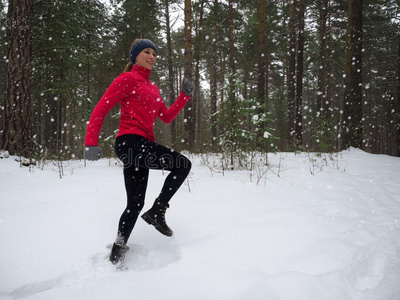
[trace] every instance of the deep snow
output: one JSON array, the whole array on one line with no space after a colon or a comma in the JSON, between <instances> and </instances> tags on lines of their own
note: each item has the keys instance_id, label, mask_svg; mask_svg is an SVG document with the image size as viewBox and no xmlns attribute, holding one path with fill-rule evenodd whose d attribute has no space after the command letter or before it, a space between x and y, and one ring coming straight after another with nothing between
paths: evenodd
<instances>
[{"instance_id":1,"label":"deep snow","mask_svg":"<svg viewBox=\"0 0 400 300\"><path fill-rule=\"evenodd\" d=\"M163 236L139 218L128 245L130 249L126 259L127 271L116 270L108 261L109 248L115 237L119 217L125 205L125 193L121 168L114 159L103 159L83 166L83 161L70 161L65 163L65 176L60 180L57 166L52 163L45 165L44 170L20 167L13 157L0 159L0 299L115 299L122 295L123 299L204 300L242 299L295 300L345 300L350 299L399 300L400 294L400 158L369 154L356 149L340 153L336 161L319 159L313 166L308 154L279 153L268 155L273 168L256 183L263 171L230 171L215 173L202 164L199 156L191 156L193 167L189 180L172 199L167 215L168 223L175 233L172 238ZM166 173L151 171L145 209L149 208L161 188Z\"/></svg>"}]
</instances>

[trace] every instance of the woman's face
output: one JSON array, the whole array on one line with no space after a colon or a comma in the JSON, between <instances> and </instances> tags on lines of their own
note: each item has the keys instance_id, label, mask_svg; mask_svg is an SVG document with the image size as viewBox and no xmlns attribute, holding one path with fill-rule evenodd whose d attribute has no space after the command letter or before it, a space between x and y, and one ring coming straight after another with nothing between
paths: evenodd
<instances>
[{"instance_id":1,"label":"woman's face","mask_svg":"<svg viewBox=\"0 0 400 300\"><path fill-rule=\"evenodd\" d=\"M151 48L146 48L143 50L137 55L136 60L136 64L140 66L144 67L150 70L153 68L156 62L157 56L155 50Z\"/></svg>"}]
</instances>

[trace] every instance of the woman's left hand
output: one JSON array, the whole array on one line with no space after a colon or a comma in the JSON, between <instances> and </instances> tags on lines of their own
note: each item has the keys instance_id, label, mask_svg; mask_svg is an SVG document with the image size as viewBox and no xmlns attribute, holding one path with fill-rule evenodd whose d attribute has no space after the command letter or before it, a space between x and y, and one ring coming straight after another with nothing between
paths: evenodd
<instances>
[{"instance_id":1,"label":"woman's left hand","mask_svg":"<svg viewBox=\"0 0 400 300\"><path fill-rule=\"evenodd\" d=\"M188 96L192 96L194 91L194 84L190 81L188 79L184 78L182 84L182 91Z\"/></svg>"}]
</instances>

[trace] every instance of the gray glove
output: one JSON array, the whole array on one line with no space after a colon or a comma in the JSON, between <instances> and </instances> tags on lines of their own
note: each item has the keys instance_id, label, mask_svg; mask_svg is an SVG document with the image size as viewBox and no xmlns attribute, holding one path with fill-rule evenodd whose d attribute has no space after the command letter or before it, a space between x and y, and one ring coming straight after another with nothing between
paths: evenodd
<instances>
[{"instance_id":1,"label":"gray glove","mask_svg":"<svg viewBox=\"0 0 400 300\"><path fill-rule=\"evenodd\" d=\"M192 96L194 91L194 84L190 81L188 79L184 78L182 84L182 91L188 96Z\"/></svg>"},{"instance_id":2,"label":"gray glove","mask_svg":"<svg viewBox=\"0 0 400 300\"><path fill-rule=\"evenodd\" d=\"M88 160L93 161L100 159L103 153L102 149L100 147L96 146L85 146L84 153L84 158Z\"/></svg>"}]
</instances>

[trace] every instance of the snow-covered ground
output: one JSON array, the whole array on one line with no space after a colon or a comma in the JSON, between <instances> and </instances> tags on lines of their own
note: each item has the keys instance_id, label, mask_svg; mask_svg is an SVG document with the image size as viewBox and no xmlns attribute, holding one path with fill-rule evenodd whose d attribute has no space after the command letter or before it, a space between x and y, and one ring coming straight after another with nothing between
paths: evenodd
<instances>
[{"instance_id":1,"label":"snow-covered ground","mask_svg":"<svg viewBox=\"0 0 400 300\"><path fill-rule=\"evenodd\" d=\"M312 162L306 154L281 153L268 155L274 168L263 175L263 170L245 171L211 172L198 156L191 157L193 164L189 184L185 184L171 201L171 207L167 212L167 220L174 233L172 238L163 236L139 218L128 245L130 249L126 258L127 271L118 270L108 262L109 248L115 237L119 217L125 205L125 193L121 167L113 160L105 159L83 166L83 161L70 161L65 164L65 176L60 180L57 165L47 164L44 169L20 167L13 157L0 159L0 299L95 299L232 300L253 299L288 300L346 300L351 299L400 300L400 158L368 154L356 149L343 152L334 160ZM159 171L151 171L145 210L151 206L161 187L166 174Z\"/></svg>"}]
</instances>

